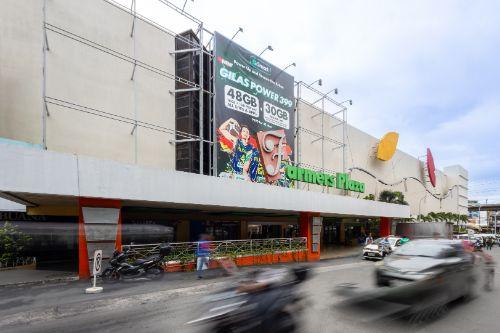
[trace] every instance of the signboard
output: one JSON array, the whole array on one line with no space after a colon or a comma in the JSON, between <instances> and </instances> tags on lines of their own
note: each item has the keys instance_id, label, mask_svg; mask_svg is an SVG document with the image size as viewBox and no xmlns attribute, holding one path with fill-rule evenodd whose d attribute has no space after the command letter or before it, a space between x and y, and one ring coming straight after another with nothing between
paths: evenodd
<instances>
[{"instance_id":1,"label":"signboard","mask_svg":"<svg viewBox=\"0 0 500 333\"><path fill-rule=\"evenodd\" d=\"M322 226L322 217L313 217L312 222L312 252L318 252L320 247L320 237Z\"/></svg>"},{"instance_id":2,"label":"signboard","mask_svg":"<svg viewBox=\"0 0 500 333\"><path fill-rule=\"evenodd\" d=\"M288 179L303 182L320 185L322 186L335 187L339 189L349 190L351 191L363 193L365 192L365 184L361 182L350 179L350 175L345 173L336 173L336 175L331 175L307 169L290 165L286 167L286 175Z\"/></svg>"},{"instance_id":3,"label":"signboard","mask_svg":"<svg viewBox=\"0 0 500 333\"><path fill-rule=\"evenodd\" d=\"M100 274L102 270L102 250L96 250L94 254L93 265L93 275L96 276Z\"/></svg>"},{"instance_id":4,"label":"signboard","mask_svg":"<svg viewBox=\"0 0 500 333\"><path fill-rule=\"evenodd\" d=\"M399 134L395 132L388 132L383 136L378 145L377 152L377 158L382 161L389 161L393 156L395 154L399 137Z\"/></svg>"},{"instance_id":5,"label":"signboard","mask_svg":"<svg viewBox=\"0 0 500 333\"><path fill-rule=\"evenodd\" d=\"M433 156L429 148L427 148L427 153L426 157L427 169L428 175L432 186L434 187L436 186L436 182L435 167Z\"/></svg>"},{"instance_id":6,"label":"signboard","mask_svg":"<svg viewBox=\"0 0 500 333\"><path fill-rule=\"evenodd\" d=\"M291 187L293 182L285 176L285 168L292 163L292 147L294 147L294 80L292 76L265 61L227 38L215 32L215 76L214 80L215 100L215 123L217 135L217 176L244 180L260 183L265 183L287 187Z\"/></svg>"},{"instance_id":7,"label":"signboard","mask_svg":"<svg viewBox=\"0 0 500 333\"><path fill-rule=\"evenodd\" d=\"M102 267L102 250L97 250L94 252L93 265L93 286L85 289L85 293L90 294L92 294L101 293L103 289L104 288L96 286L97 277L100 273L101 275Z\"/></svg>"}]
</instances>

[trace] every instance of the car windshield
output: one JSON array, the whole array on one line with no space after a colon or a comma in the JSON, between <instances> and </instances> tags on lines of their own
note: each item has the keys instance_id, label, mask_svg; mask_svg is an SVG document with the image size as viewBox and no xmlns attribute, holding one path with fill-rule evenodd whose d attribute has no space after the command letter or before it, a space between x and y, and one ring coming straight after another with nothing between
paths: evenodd
<instances>
[{"instance_id":1,"label":"car windshield","mask_svg":"<svg viewBox=\"0 0 500 333\"><path fill-rule=\"evenodd\" d=\"M398 240L398 238L389 238L389 242L391 246L395 246Z\"/></svg>"},{"instance_id":2,"label":"car windshield","mask_svg":"<svg viewBox=\"0 0 500 333\"><path fill-rule=\"evenodd\" d=\"M404 245L406 246L399 247L394 253L401 256L412 256L431 257L436 258L440 256L443 251L447 246L440 244L435 244L428 242L413 242Z\"/></svg>"},{"instance_id":3,"label":"car windshield","mask_svg":"<svg viewBox=\"0 0 500 333\"><path fill-rule=\"evenodd\" d=\"M371 243L374 244L379 244L385 239L383 238L379 238L375 240Z\"/></svg>"}]
</instances>

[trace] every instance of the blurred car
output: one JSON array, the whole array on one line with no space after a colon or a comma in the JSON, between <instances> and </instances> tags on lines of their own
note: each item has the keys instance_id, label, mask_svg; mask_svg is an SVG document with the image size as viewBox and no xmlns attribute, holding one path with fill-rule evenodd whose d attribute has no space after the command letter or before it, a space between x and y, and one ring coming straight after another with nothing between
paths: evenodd
<instances>
[{"instance_id":1,"label":"blurred car","mask_svg":"<svg viewBox=\"0 0 500 333\"><path fill-rule=\"evenodd\" d=\"M405 291L401 295L406 298L423 301L430 299L434 300L438 299L444 304L457 298L471 294L477 281L477 276L474 261L474 255L464 247L463 241L444 240L416 240L398 248L391 257L387 259L377 267L375 273L377 285L403 289Z\"/></svg>"},{"instance_id":2,"label":"blurred car","mask_svg":"<svg viewBox=\"0 0 500 333\"><path fill-rule=\"evenodd\" d=\"M433 239L412 240L412 241L397 248L391 256L375 265L375 281L378 288L369 289L359 288L354 283L345 283L337 286L335 290L336 294L346 298L336 306L337 310L356 320L373 321L403 318L407 319L412 323L422 323L437 317L446 311L448 303L458 298L476 295L480 290L482 274L480 259L484 256L472 252L467 243L459 240ZM489 272L489 286L487 281L485 285L491 288L494 274L494 262L488 262L488 257L483 257Z\"/></svg>"},{"instance_id":3,"label":"blurred car","mask_svg":"<svg viewBox=\"0 0 500 333\"><path fill-rule=\"evenodd\" d=\"M386 257L386 255L390 254L392 250L391 251L391 246L389 241L385 241L385 238L378 238L371 243L367 245L363 248L363 258L365 259L369 259L380 260Z\"/></svg>"}]
</instances>

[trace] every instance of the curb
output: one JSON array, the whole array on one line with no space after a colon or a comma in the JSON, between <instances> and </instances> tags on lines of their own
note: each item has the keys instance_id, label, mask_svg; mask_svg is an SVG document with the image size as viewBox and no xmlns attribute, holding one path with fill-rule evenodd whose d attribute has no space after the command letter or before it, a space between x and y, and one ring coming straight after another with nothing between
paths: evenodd
<instances>
[{"instance_id":1,"label":"curb","mask_svg":"<svg viewBox=\"0 0 500 333\"><path fill-rule=\"evenodd\" d=\"M49 284L78 281L80 277L76 276L68 276L70 277L65 277L48 279L42 280L23 282L17 282L2 284L0 282L0 288L22 287L29 286L33 286Z\"/></svg>"},{"instance_id":2,"label":"curb","mask_svg":"<svg viewBox=\"0 0 500 333\"><path fill-rule=\"evenodd\" d=\"M352 258L360 257L362 255L358 253L359 254L354 254L350 255L342 256L327 258L321 259L319 260L323 262L327 261L343 259Z\"/></svg>"}]
</instances>

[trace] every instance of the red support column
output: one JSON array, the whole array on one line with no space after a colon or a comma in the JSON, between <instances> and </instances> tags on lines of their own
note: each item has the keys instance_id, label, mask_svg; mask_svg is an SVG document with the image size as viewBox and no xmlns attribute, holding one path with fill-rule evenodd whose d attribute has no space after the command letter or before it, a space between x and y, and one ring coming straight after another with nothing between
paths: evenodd
<instances>
[{"instance_id":1,"label":"red support column","mask_svg":"<svg viewBox=\"0 0 500 333\"><path fill-rule=\"evenodd\" d=\"M380 233L380 237L385 237L390 235L391 231L391 219L386 217L381 217L380 220L380 227L379 231Z\"/></svg>"},{"instance_id":2,"label":"red support column","mask_svg":"<svg viewBox=\"0 0 500 333\"><path fill-rule=\"evenodd\" d=\"M78 237L79 259L79 279L86 279L90 278L89 264L89 260L87 252L87 245L86 238L85 234L84 221L81 204L79 202L79 223L78 227L79 233Z\"/></svg>"},{"instance_id":3,"label":"red support column","mask_svg":"<svg viewBox=\"0 0 500 333\"><path fill-rule=\"evenodd\" d=\"M317 252L313 252L312 245L312 218L320 215L319 213L305 212L300 212L299 221L299 229L300 237L307 237L307 261L316 261L320 259L320 246L318 247Z\"/></svg>"},{"instance_id":4,"label":"red support column","mask_svg":"<svg viewBox=\"0 0 500 333\"><path fill-rule=\"evenodd\" d=\"M84 222L85 224L82 207L90 207L113 208L121 209L121 200L90 198L79 198L79 219L78 232L79 230L78 238L79 260L79 275L80 279L86 279L90 278L89 261L87 250L87 243ZM121 210L119 211L118 224L115 247L120 250L122 244L121 226L122 223L121 218Z\"/></svg>"}]
</instances>

